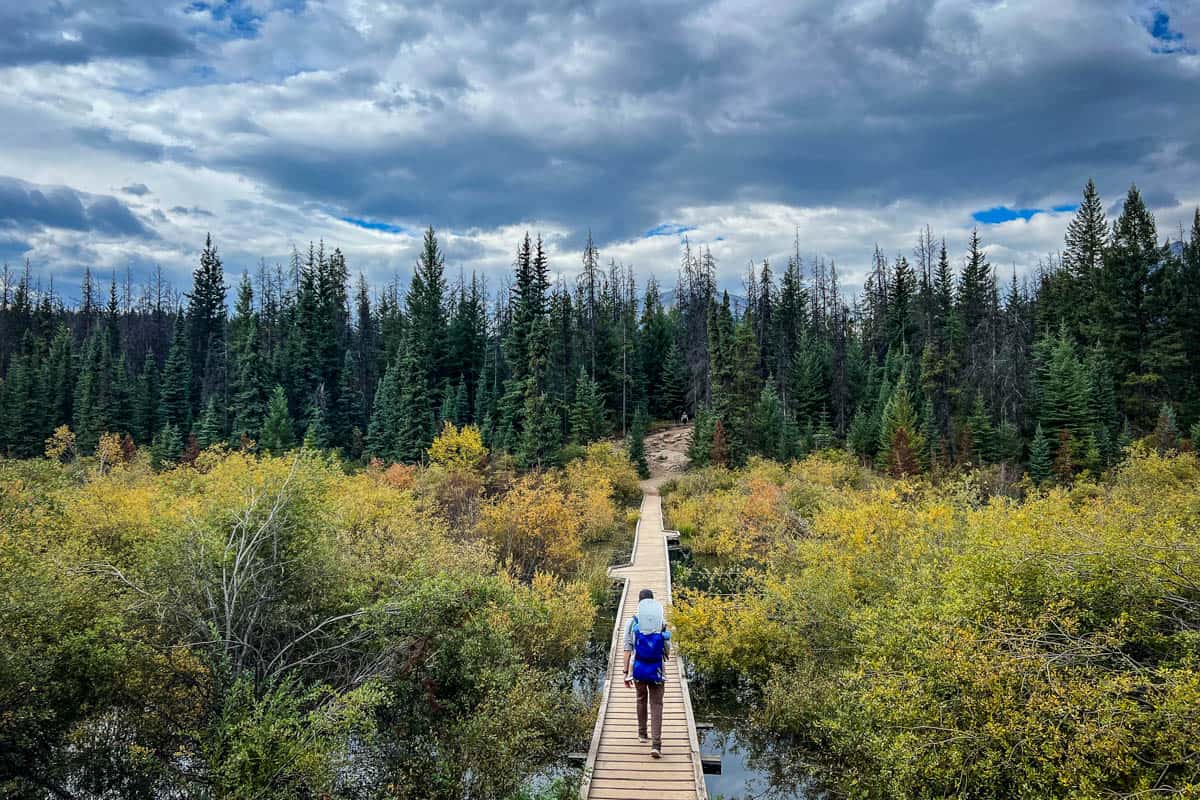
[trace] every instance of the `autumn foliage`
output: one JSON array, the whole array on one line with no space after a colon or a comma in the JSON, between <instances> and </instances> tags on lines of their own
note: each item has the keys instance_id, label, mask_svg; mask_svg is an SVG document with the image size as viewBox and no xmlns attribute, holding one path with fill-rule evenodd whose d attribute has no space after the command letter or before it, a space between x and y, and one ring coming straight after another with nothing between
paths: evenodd
<instances>
[{"instance_id":1,"label":"autumn foliage","mask_svg":"<svg viewBox=\"0 0 1200 800\"><path fill-rule=\"evenodd\" d=\"M1200 466L1193 454L1163 456L1135 448L1128 463L1103 484L1080 483L1018 500L986 497L970 476L938 487L851 474L840 461L815 456L787 468L761 461L739 471L707 470L668 486L667 516L697 546L741 566L742 588L733 594L683 590L672 618L681 644L692 663L712 680L726 679L757 692L757 722L797 743L799 760L825 766L824 779L839 795L858 798L1074 798L1116 796L1195 796L1200 789L1200 648Z\"/></svg>"},{"instance_id":2,"label":"autumn foliage","mask_svg":"<svg viewBox=\"0 0 1200 800\"><path fill-rule=\"evenodd\" d=\"M336 458L308 451L264 458L218 446L194 452L181 466L153 472L148 456L128 455L117 436L101 436L97 454L65 465L74 444L69 430L59 430L47 445L51 459L0 463L0 796L70 796L275 798L384 796L401 799L511 797L529 776L550 767L586 733L590 707L570 689L569 667L582 652L596 615L583 545L625 528L625 493L637 480L627 459L603 443L566 468L512 479L507 472L490 473L476 432L470 427L446 431L431 450L429 468L394 465L347 472ZM449 496L469 501L476 512L449 516L442 501Z\"/></svg>"}]
</instances>

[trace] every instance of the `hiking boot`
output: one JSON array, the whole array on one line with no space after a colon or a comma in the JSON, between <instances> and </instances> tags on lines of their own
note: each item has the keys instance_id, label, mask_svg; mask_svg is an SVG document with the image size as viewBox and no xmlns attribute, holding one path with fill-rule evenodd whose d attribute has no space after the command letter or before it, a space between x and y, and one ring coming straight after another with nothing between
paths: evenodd
<instances>
[{"instance_id":1,"label":"hiking boot","mask_svg":"<svg viewBox=\"0 0 1200 800\"><path fill-rule=\"evenodd\" d=\"M661 758L661 742L655 742L652 746L650 753L652 758L657 759Z\"/></svg>"},{"instance_id":2,"label":"hiking boot","mask_svg":"<svg viewBox=\"0 0 1200 800\"><path fill-rule=\"evenodd\" d=\"M645 733L639 733L638 736L639 742L644 744L650 742L649 736Z\"/></svg>"}]
</instances>

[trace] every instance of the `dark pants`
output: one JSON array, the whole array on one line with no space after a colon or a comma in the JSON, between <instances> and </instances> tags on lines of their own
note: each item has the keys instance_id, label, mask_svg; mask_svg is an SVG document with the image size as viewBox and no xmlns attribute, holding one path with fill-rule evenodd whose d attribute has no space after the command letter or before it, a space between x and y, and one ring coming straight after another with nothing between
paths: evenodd
<instances>
[{"instance_id":1,"label":"dark pants","mask_svg":"<svg viewBox=\"0 0 1200 800\"><path fill-rule=\"evenodd\" d=\"M661 739L664 693L665 684L652 682L634 681L637 695L637 713L639 736L646 737L647 725L647 705L648 703L651 720L651 732L652 746L661 747Z\"/></svg>"}]
</instances>

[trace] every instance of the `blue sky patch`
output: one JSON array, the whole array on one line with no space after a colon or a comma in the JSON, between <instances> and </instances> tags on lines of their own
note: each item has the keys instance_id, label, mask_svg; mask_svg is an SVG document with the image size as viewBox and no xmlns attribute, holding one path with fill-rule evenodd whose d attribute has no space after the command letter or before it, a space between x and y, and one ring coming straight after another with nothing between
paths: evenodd
<instances>
[{"instance_id":1,"label":"blue sky patch","mask_svg":"<svg viewBox=\"0 0 1200 800\"><path fill-rule=\"evenodd\" d=\"M1060 205L1056 205L1051 209L1055 212L1062 213L1075 212L1079 206L1078 204L1064 204Z\"/></svg>"},{"instance_id":2,"label":"blue sky patch","mask_svg":"<svg viewBox=\"0 0 1200 800\"><path fill-rule=\"evenodd\" d=\"M363 229L388 233L399 234L407 233L406 229L401 226L396 225L379 221L369 220L351 217L339 217L340 220Z\"/></svg>"},{"instance_id":3,"label":"blue sky patch","mask_svg":"<svg viewBox=\"0 0 1200 800\"><path fill-rule=\"evenodd\" d=\"M696 226L686 226L674 223L662 223L648 230L643 233L643 238L651 238L661 236L682 235L688 232L696 230Z\"/></svg>"},{"instance_id":4,"label":"blue sky patch","mask_svg":"<svg viewBox=\"0 0 1200 800\"><path fill-rule=\"evenodd\" d=\"M228 31L232 38L252 39L257 37L263 18L257 11L247 6L240 0L225 0L221 2L206 2L196 0L185 7L186 13L209 14L215 21L228 23Z\"/></svg>"},{"instance_id":5,"label":"blue sky patch","mask_svg":"<svg viewBox=\"0 0 1200 800\"><path fill-rule=\"evenodd\" d=\"M1153 52L1157 54L1165 54L1180 53L1191 54L1196 51L1186 44L1182 33L1171 29L1169 14L1160 10L1156 10L1150 22L1146 27L1151 36L1161 44L1152 48Z\"/></svg>"},{"instance_id":6,"label":"blue sky patch","mask_svg":"<svg viewBox=\"0 0 1200 800\"><path fill-rule=\"evenodd\" d=\"M983 224L998 224L1019 219L1029 220L1038 213L1042 213L1043 209L1012 209L1005 206L997 206L990 209L974 212L971 217L977 222Z\"/></svg>"}]
</instances>

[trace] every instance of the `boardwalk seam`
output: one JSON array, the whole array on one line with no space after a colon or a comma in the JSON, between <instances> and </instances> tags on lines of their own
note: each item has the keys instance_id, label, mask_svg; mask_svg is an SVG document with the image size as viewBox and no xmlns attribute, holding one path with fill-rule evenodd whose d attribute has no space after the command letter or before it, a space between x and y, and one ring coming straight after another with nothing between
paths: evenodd
<instances>
[{"instance_id":1,"label":"boardwalk seam","mask_svg":"<svg viewBox=\"0 0 1200 800\"><path fill-rule=\"evenodd\" d=\"M580 791L581 800L587 800L591 780L603 731L603 723L605 718L610 695L613 672L611 661L617 656L615 652L619 638L623 610L631 579L625 576L623 583L610 643L609 656L610 662L605 671L604 682L601 699L597 714L597 719L584 768ZM635 528L635 535L628 562L620 566L610 566L607 570L607 575L612 579L614 569L632 567L637 553L641 530L642 517L639 509L638 519Z\"/></svg>"}]
</instances>

